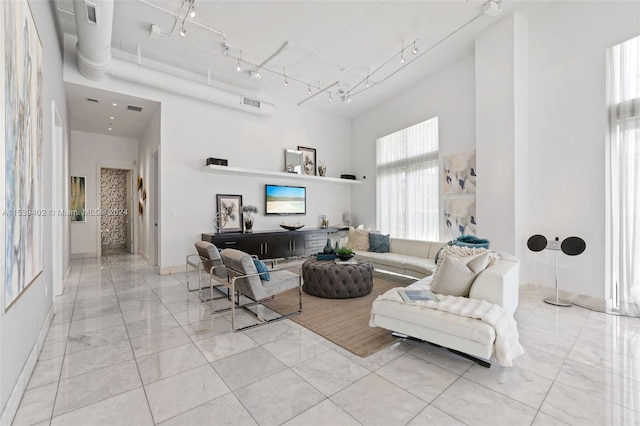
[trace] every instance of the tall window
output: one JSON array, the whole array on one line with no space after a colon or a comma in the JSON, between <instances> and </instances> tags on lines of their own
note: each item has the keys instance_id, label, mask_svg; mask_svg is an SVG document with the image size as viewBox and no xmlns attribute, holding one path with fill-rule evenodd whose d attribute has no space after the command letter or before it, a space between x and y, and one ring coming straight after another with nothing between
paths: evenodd
<instances>
[{"instance_id":1,"label":"tall window","mask_svg":"<svg viewBox=\"0 0 640 426\"><path fill-rule=\"evenodd\" d=\"M612 297L614 308L624 315L640 316L640 36L613 47L607 52L608 74L609 145L608 208L608 244Z\"/></svg>"},{"instance_id":2,"label":"tall window","mask_svg":"<svg viewBox=\"0 0 640 426\"><path fill-rule=\"evenodd\" d=\"M436 117L381 138L377 140L376 150L377 170L377 228L384 233L389 233L392 237L409 239L439 241L439 199L438 184L439 180L438 153L438 119Z\"/></svg>"}]
</instances>

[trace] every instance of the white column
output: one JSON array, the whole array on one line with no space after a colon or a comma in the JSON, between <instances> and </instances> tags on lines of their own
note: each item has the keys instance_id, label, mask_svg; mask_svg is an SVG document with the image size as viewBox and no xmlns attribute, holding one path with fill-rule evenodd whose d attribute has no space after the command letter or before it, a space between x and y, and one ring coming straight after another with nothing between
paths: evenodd
<instances>
[{"instance_id":1,"label":"white column","mask_svg":"<svg viewBox=\"0 0 640 426\"><path fill-rule=\"evenodd\" d=\"M490 240L492 249L515 254L518 258L523 259L528 229L529 170L528 163L529 150L528 135L528 57L527 20L518 13L504 18L478 36L475 43L476 77L476 142L478 179L476 204L479 236Z\"/></svg>"}]
</instances>

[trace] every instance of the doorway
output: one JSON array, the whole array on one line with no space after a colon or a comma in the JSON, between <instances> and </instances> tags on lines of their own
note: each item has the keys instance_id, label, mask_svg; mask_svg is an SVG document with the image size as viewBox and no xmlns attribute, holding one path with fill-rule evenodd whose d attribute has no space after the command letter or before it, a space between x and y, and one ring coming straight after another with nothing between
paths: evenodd
<instances>
[{"instance_id":1,"label":"doorway","mask_svg":"<svg viewBox=\"0 0 640 426\"><path fill-rule=\"evenodd\" d=\"M99 218L101 255L106 256L129 253L133 253L133 233L132 208L132 170L101 167L100 172L100 213Z\"/></svg>"}]
</instances>

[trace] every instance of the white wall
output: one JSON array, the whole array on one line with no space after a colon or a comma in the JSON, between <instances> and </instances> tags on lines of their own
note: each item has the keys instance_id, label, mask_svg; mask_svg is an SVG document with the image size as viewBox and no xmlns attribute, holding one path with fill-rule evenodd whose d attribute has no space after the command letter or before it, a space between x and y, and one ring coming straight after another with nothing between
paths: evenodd
<instances>
[{"instance_id":1,"label":"white wall","mask_svg":"<svg viewBox=\"0 0 640 426\"><path fill-rule=\"evenodd\" d=\"M185 255L194 251L193 244L200 239L201 232L214 232L213 222L216 206L216 194L238 194L243 196L243 203L257 205L260 211L254 222L254 230L277 229L283 220L298 221L308 227L319 227L321 214L326 214L331 224L341 222L342 213L350 208L351 186L342 184L314 183L277 178L202 173L200 170L208 156L229 159L229 166L274 171L284 171L284 149L302 146L317 148L317 158L327 160L327 175L335 177L350 170L350 156L343 148L349 145L351 128L348 120L334 117L282 102L276 102L277 113L272 117L261 117L173 96L162 103L161 183L161 268L184 265ZM267 183L307 186L307 215L287 218L264 216L264 186Z\"/></svg>"},{"instance_id":2,"label":"white wall","mask_svg":"<svg viewBox=\"0 0 640 426\"><path fill-rule=\"evenodd\" d=\"M193 243L199 240L202 232L214 232L215 194L243 194L245 204L256 204L260 210L254 225L254 230L277 229L282 217L264 217L264 184L269 183L297 184L292 180L202 173L200 169L204 166L207 157L227 158L230 166L271 171L284 171L284 149L302 146L317 148L317 159L327 161L327 176L335 177L352 171L349 147L351 136L350 120L329 115L277 99L262 98L277 105L274 117L264 117L199 101L116 79L109 78L98 85L103 89L161 102L160 197L161 271L183 270L186 255L194 252ZM333 225L341 222L343 212L351 209L352 185L330 184L304 181L308 194L307 216L284 219L299 221L309 227L319 227L321 214L326 214ZM99 86L79 75L75 64L74 41L68 37L65 43L64 81L91 86Z\"/></svg>"},{"instance_id":3,"label":"white wall","mask_svg":"<svg viewBox=\"0 0 640 426\"><path fill-rule=\"evenodd\" d=\"M640 34L640 2L557 2L526 14L529 22L529 81L531 197L530 234L540 233L550 239L558 235L561 240L569 236L579 236L587 242L587 250L576 258L559 254L559 284L561 289L602 299L609 297L605 293L605 133L607 128L605 106L605 49ZM538 253L527 253L526 260L531 263L531 283L554 286L553 253L546 251Z\"/></svg>"},{"instance_id":4,"label":"white wall","mask_svg":"<svg viewBox=\"0 0 640 426\"><path fill-rule=\"evenodd\" d=\"M138 141L134 139L123 138L72 130L71 135L70 164L70 176L86 176L86 209L97 210L99 199L99 175L98 170L99 166L115 168L133 169L134 181L137 177ZM86 215L86 222L71 222L71 251L72 255L84 254L90 256L95 256L98 249L98 236L100 224L99 217L95 215ZM138 201L134 196L134 211L129 217L133 220L138 217L137 209ZM137 241L136 233L134 229L134 241Z\"/></svg>"},{"instance_id":5,"label":"white wall","mask_svg":"<svg viewBox=\"0 0 640 426\"><path fill-rule=\"evenodd\" d=\"M50 217L44 220L43 272L6 313L0 316L0 413L0 423L9 422L14 413L35 362L38 337L43 327L47 327L46 320L51 318L52 300L52 264L51 249L52 221ZM52 164L52 107L52 100L55 100L64 127L68 124L66 99L62 82L62 53L58 45L51 3L42 1L30 1L29 3L43 48L43 67L44 73L43 96L44 115L43 166L43 208L48 209L52 206L51 194L52 186L50 177L54 171L62 178L69 173L62 164ZM68 245L65 245L63 257L68 261ZM66 271L68 267L68 263L61 268ZM65 153L69 141L65 141ZM15 395L8 399L13 391Z\"/></svg>"},{"instance_id":6,"label":"white wall","mask_svg":"<svg viewBox=\"0 0 640 426\"><path fill-rule=\"evenodd\" d=\"M352 154L354 169L358 177L367 176L364 187L354 192L352 222L361 223L372 227L376 227L376 172L375 143L376 139L401 129L436 116L439 121L440 144L439 157L475 150L475 98L474 59L473 55L468 55L444 67L434 75L426 77L424 81L408 90L399 94L357 118L353 121L352 142ZM450 238L441 219L440 239L445 240ZM442 207L443 203L442 195L439 200Z\"/></svg>"},{"instance_id":7,"label":"white wall","mask_svg":"<svg viewBox=\"0 0 640 426\"><path fill-rule=\"evenodd\" d=\"M158 108L141 135L139 141L138 165L139 169L139 175L142 176L147 192L147 199L145 203L143 214L141 217L136 217L136 222L139 227L139 238L138 251L146 259L152 263L157 262L157 259L153 259L154 254L153 239L154 226L153 215L153 208L159 202L154 197L155 192L153 187L152 168L153 156L158 154L161 141L161 108Z\"/></svg>"}]
</instances>

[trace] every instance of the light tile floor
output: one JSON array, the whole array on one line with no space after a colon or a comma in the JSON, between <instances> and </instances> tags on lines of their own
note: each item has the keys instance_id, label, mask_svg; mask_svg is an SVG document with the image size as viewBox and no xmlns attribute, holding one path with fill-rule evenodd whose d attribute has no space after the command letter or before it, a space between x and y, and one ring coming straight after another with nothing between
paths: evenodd
<instances>
[{"instance_id":1,"label":"light tile floor","mask_svg":"<svg viewBox=\"0 0 640 426\"><path fill-rule=\"evenodd\" d=\"M526 354L516 360L514 368L485 368L426 343L402 342L362 359L287 319L242 333L232 333L228 314L215 314L186 288L186 274L160 276L138 256L119 255L74 261L64 294L56 299L57 310L36 367L15 418L13 425L306 425L559 425L640 425L640 320L603 314L577 307L559 308L541 302L538 296L522 295L516 317ZM252 319L239 316L243 323Z\"/></svg>"}]
</instances>

